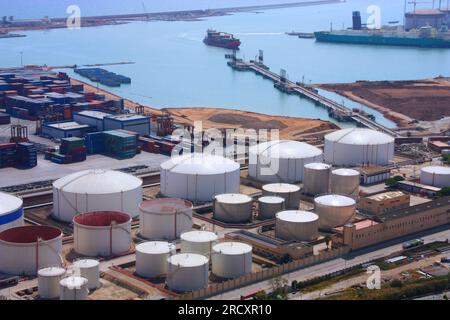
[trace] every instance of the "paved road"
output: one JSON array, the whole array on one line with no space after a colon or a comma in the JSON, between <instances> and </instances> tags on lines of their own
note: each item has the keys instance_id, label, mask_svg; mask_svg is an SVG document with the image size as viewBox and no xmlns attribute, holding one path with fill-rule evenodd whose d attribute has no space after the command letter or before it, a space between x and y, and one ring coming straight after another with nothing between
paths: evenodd
<instances>
[{"instance_id":1,"label":"paved road","mask_svg":"<svg viewBox=\"0 0 450 320\"><path fill-rule=\"evenodd\" d=\"M412 238L410 237L385 243L385 247L378 246L370 247L364 250L359 250L344 258L339 258L331 260L327 262L292 272L283 276L285 278L290 282L294 280L303 281L324 275L349 267L361 264L366 262L385 257L402 250L402 242ZM241 294L254 291L259 289L270 290L271 286L269 281L263 281L215 296L210 298L212 300L235 300L240 299ZM437 228L427 235L420 234L414 236L423 238L426 243L442 240L450 239L450 230L448 225L443 227Z\"/></svg>"}]
</instances>

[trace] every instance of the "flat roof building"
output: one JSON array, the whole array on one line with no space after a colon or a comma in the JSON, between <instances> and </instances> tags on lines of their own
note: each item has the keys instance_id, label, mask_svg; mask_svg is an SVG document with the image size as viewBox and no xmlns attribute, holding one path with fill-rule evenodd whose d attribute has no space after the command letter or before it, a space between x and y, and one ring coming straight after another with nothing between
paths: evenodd
<instances>
[{"instance_id":1,"label":"flat roof building","mask_svg":"<svg viewBox=\"0 0 450 320\"><path fill-rule=\"evenodd\" d=\"M402 208L409 207L410 203L410 195L404 193L400 191L393 191L381 193L366 197L360 198L360 209L368 212L374 214L380 214L392 210Z\"/></svg>"},{"instance_id":2,"label":"flat roof building","mask_svg":"<svg viewBox=\"0 0 450 320\"><path fill-rule=\"evenodd\" d=\"M51 123L43 124L42 129L42 134L45 136L58 139L72 137L82 137L88 133L95 131L95 127L89 125L83 124L78 123L73 121L67 122Z\"/></svg>"},{"instance_id":3,"label":"flat roof building","mask_svg":"<svg viewBox=\"0 0 450 320\"><path fill-rule=\"evenodd\" d=\"M141 135L150 135L150 117L145 116L136 114L126 114L122 115L114 115L103 118L104 131L121 129L129 131L135 132Z\"/></svg>"}]
</instances>

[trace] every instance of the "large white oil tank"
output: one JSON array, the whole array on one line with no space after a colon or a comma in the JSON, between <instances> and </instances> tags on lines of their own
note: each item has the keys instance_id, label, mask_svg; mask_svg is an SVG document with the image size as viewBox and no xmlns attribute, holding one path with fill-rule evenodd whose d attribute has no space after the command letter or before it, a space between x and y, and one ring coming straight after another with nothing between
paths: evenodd
<instances>
[{"instance_id":1,"label":"large white oil tank","mask_svg":"<svg viewBox=\"0 0 450 320\"><path fill-rule=\"evenodd\" d=\"M285 205L286 209L297 209L299 208L301 188L297 185L281 183L275 183L273 184L267 184L262 187L264 197L265 196L273 196L282 197L285 201Z\"/></svg>"},{"instance_id":2,"label":"large white oil tank","mask_svg":"<svg viewBox=\"0 0 450 320\"><path fill-rule=\"evenodd\" d=\"M222 242L213 246L213 250L211 258L212 262L212 272L216 275L222 278L235 278L252 272L252 246L245 243L237 242Z\"/></svg>"},{"instance_id":3,"label":"large white oil tank","mask_svg":"<svg viewBox=\"0 0 450 320\"><path fill-rule=\"evenodd\" d=\"M170 290L182 292L198 290L207 287L208 283L209 259L203 255L191 253L184 253L182 254L172 255L167 260L168 264L167 285Z\"/></svg>"},{"instance_id":4,"label":"large white oil tank","mask_svg":"<svg viewBox=\"0 0 450 320\"><path fill-rule=\"evenodd\" d=\"M304 173L304 193L309 195L313 195L324 194L329 192L330 177L331 165L323 163L311 163L306 165L305 164Z\"/></svg>"},{"instance_id":5,"label":"large white oil tank","mask_svg":"<svg viewBox=\"0 0 450 320\"><path fill-rule=\"evenodd\" d=\"M394 149L395 143L394 138L381 132L369 129L357 128L348 128L325 135L325 162L335 165L342 166L354 166L366 164L383 165L388 165L393 161L394 155Z\"/></svg>"},{"instance_id":6,"label":"large white oil tank","mask_svg":"<svg viewBox=\"0 0 450 320\"><path fill-rule=\"evenodd\" d=\"M173 198L160 198L141 202L139 207L141 212L140 219L140 236L147 239L156 239L173 240L178 239L181 233L191 230L193 225L192 216L193 204L188 200Z\"/></svg>"},{"instance_id":7,"label":"large white oil tank","mask_svg":"<svg viewBox=\"0 0 450 320\"><path fill-rule=\"evenodd\" d=\"M61 266L63 261L61 256L62 248L62 232L58 228L47 226L22 226L5 230L0 233L0 273L15 275L21 275L32 276L37 275L38 270L44 268L54 266Z\"/></svg>"},{"instance_id":8,"label":"large white oil tank","mask_svg":"<svg viewBox=\"0 0 450 320\"><path fill-rule=\"evenodd\" d=\"M88 285L88 281L86 278L78 276L72 276L65 278L60 281L60 300L87 300L89 292Z\"/></svg>"},{"instance_id":9,"label":"large white oil tank","mask_svg":"<svg viewBox=\"0 0 450 320\"><path fill-rule=\"evenodd\" d=\"M88 290L94 290L100 287L100 264L98 260L92 259L81 259L74 262L73 265L74 271L77 275L87 279L88 281Z\"/></svg>"},{"instance_id":10,"label":"large white oil tank","mask_svg":"<svg viewBox=\"0 0 450 320\"><path fill-rule=\"evenodd\" d=\"M79 214L73 218L74 232L74 248L76 252L82 255L91 257L102 256L114 256L122 254L129 251L132 242L131 225L131 217L126 213L107 211L102 211Z\"/></svg>"},{"instance_id":11,"label":"large white oil tank","mask_svg":"<svg viewBox=\"0 0 450 320\"><path fill-rule=\"evenodd\" d=\"M165 196L185 199L197 202L209 202L213 200L214 196L225 193L238 193L240 189L240 165L232 160L216 155L210 155L198 153L194 153L175 157L161 164L160 177L161 175L161 193Z\"/></svg>"},{"instance_id":12,"label":"large white oil tank","mask_svg":"<svg viewBox=\"0 0 450 320\"><path fill-rule=\"evenodd\" d=\"M40 299L56 299L60 297L60 281L66 273L66 269L59 267L49 267L38 270L38 291Z\"/></svg>"},{"instance_id":13,"label":"large white oil tank","mask_svg":"<svg viewBox=\"0 0 450 320\"><path fill-rule=\"evenodd\" d=\"M71 222L74 216L80 213L99 211L115 211L124 212L128 214L133 218L139 215L138 205L142 200L143 193L142 188L142 180L128 174L117 171L105 170L85 170L67 176L53 182L53 216L60 221Z\"/></svg>"},{"instance_id":14,"label":"large white oil tank","mask_svg":"<svg viewBox=\"0 0 450 320\"><path fill-rule=\"evenodd\" d=\"M356 201L350 197L339 195L333 194L328 195L320 196L314 199L315 208L314 210L319 217L319 224L320 228L325 229L329 229L346 224L355 216L356 212Z\"/></svg>"},{"instance_id":15,"label":"large white oil tank","mask_svg":"<svg viewBox=\"0 0 450 320\"><path fill-rule=\"evenodd\" d=\"M272 182L297 183L303 181L304 166L309 163L323 161L323 152L318 148L303 142L288 140L273 140L256 145L249 148L249 176L259 181Z\"/></svg>"},{"instance_id":16,"label":"large white oil tank","mask_svg":"<svg viewBox=\"0 0 450 320\"><path fill-rule=\"evenodd\" d=\"M421 169L420 180L421 183L427 185L434 186L439 188L450 187L450 167L438 166L428 166L430 167L425 167Z\"/></svg>"},{"instance_id":17,"label":"large white oil tank","mask_svg":"<svg viewBox=\"0 0 450 320\"><path fill-rule=\"evenodd\" d=\"M285 240L289 241L293 240L298 241L310 241L314 240L318 238L319 223L319 219L318 215L312 212L296 210L289 210L277 213L276 218L276 224L275 231L276 237Z\"/></svg>"},{"instance_id":18,"label":"large white oil tank","mask_svg":"<svg viewBox=\"0 0 450 320\"><path fill-rule=\"evenodd\" d=\"M258 217L260 220L271 219L275 218L276 213L280 212L285 210L285 199L281 197L273 196L263 196L258 199Z\"/></svg>"},{"instance_id":19,"label":"large white oil tank","mask_svg":"<svg viewBox=\"0 0 450 320\"><path fill-rule=\"evenodd\" d=\"M6 193L0 192L0 232L7 229L15 227L22 226L23 224L23 203L22 199L12 195Z\"/></svg>"},{"instance_id":20,"label":"large white oil tank","mask_svg":"<svg viewBox=\"0 0 450 320\"><path fill-rule=\"evenodd\" d=\"M199 230L201 231L191 231L181 234L181 253L195 253L204 255L209 256L212 250L212 247L215 241L217 241L218 237L214 232Z\"/></svg>"},{"instance_id":21,"label":"large white oil tank","mask_svg":"<svg viewBox=\"0 0 450 320\"><path fill-rule=\"evenodd\" d=\"M239 194L233 193L231 194L223 194L215 196L214 201L214 218L221 221L229 223L240 223L247 222L252 220L252 216L253 200L250 196L243 194Z\"/></svg>"},{"instance_id":22,"label":"large white oil tank","mask_svg":"<svg viewBox=\"0 0 450 320\"><path fill-rule=\"evenodd\" d=\"M340 169L336 169L331 172L331 185L330 190L332 194L346 195L354 199L358 199L359 195L360 179L360 172L353 169L342 168Z\"/></svg>"},{"instance_id":23,"label":"large white oil tank","mask_svg":"<svg viewBox=\"0 0 450 320\"><path fill-rule=\"evenodd\" d=\"M136 246L136 274L142 277L149 278L156 278L164 276L167 274L167 260L169 256L176 253L176 249L175 245L167 242L159 241L152 241L150 242L145 242L141 243Z\"/></svg>"}]
</instances>

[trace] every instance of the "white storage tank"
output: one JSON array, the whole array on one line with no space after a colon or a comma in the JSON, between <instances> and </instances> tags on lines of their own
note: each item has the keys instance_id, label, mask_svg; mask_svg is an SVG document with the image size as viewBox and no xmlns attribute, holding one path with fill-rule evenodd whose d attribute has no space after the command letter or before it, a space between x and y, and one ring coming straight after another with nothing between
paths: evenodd
<instances>
[{"instance_id":1,"label":"white storage tank","mask_svg":"<svg viewBox=\"0 0 450 320\"><path fill-rule=\"evenodd\" d=\"M421 169L420 180L422 184L438 187L439 188L450 187L450 167L438 166L428 166L430 167L425 167Z\"/></svg>"},{"instance_id":2,"label":"white storage tank","mask_svg":"<svg viewBox=\"0 0 450 320\"><path fill-rule=\"evenodd\" d=\"M125 213L109 211L94 212L79 214L73 218L74 232L74 248L76 252L82 255L91 257L102 256L116 256L129 251L132 242L131 225L131 217Z\"/></svg>"},{"instance_id":3,"label":"white storage tank","mask_svg":"<svg viewBox=\"0 0 450 320\"><path fill-rule=\"evenodd\" d=\"M263 196L276 196L285 199L285 205L286 209L297 209L299 208L301 188L299 186L290 184L280 183L276 183L272 184L268 184L263 186Z\"/></svg>"},{"instance_id":4,"label":"white storage tank","mask_svg":"<svg viewBox=\"0 0 450 320\"><path fill-rule=\"evenodd\" d=\"M142 277L149 278L156 278L164 276L167 274L167 260L171 254L172 255L176 253L176 246L167 242L159 241L153 241L151 242L145 242L141 243L136 246L136 274Z\"/></svg>"},{"instance_id":5,"label":"white storage tank","mask_svg":"<svg viewBox=\"0 0 450 320\"><path fill-rule=\"evenodd\" d=\"M0 232L10 228L21 226L23 225L23 203L22 199L12 195L6 193L0 192Z\"/></svg>"},{"instance_id":6,"label":"white storage tank","mask_svg":"<svg viewBox=\"0 0 450 320\"><path fill-rule=\"evenodd\" d=\"M395 141L393 137L375 130L359 128L348 128L325 135L325 162L339 166L357 166L365 164L383 165L387 165L393 162Z\"/></svg>"},{"instance_id":7,"label":"white storage tank","mask_svg":"<svg viewBox=\"0 0 450 320\"><path fill-rule=\"evenodd\" d=\"M320 196L314 199L315 208L314 210L319 217L319 227L322 229L329 229L346 224L355 216L356 212L356 201L350 197L339 195L333 194L328 195Z\"/></svg>"},{"instance_id":8,"label":"white storage tank","mask_svg":"<svg viewBox=\"0 0 450 320\"><path fill-rule=\"evenodd\" d=\"M249 148L249 176L259 181L268 182L273 182L296 183L303 181L304 166L309 163L323 161L323 152L318 148L303 142L288 140L273 140L256 145Z\"/></svg>"},{"instance_id":9,"label":"white storage tank","mask_svg":"<svg viewBox=\"0 0 450 320\"><path fill-rule=\"evenodd\" d=\"M71 222L74 216L80 213L99 211L115 211L124 212L128 214L133 218L139 215L138 205L142 200L143 193L142 188L142 180L128 174L117 171L107 170L86 170L69 175L58 180L53 183L53 216L60 221Z\"/></svg>"},{"instance_id":10,"label":"white storage tank","mask_svg":"<svg viewBox=\"0 0 450 320\"><path fill-rule=\"evenodd\" d=\"M247 222L252 220L253 199L248 195L232 193L233 194L223 194L215 196L214 201L214 218L221 221L229 223L242 223Z\"/></svg>"},{"instance_id":11,"label":"white storage tank","mask_svg":"<svg viewBox=\"0 0 450 320\"><path fill-rule=\"evenodd\" d=\"M276 213L280 212L285 210L285 199L281 197L273 196L263 196L258 199L258 217L260 220L271 219L275 218Z\"/></svg>"},{"instance_id":12,"label":"white storage tank","mask_svg":"<svg viewBox=\"0 0 450 320\"><path fill-rule=\"evenodd\" d=\"M88 280L88 290L94 290L100 287L100 264L98 260L92 259L81 259L74 262L73 265L74 271L77 276L80 276Z\"/></svg>"},{"instance_id":13,"label":"white storage tank","mask_svg":"<svg viewBox=\"0 0 450 320\"><path fill-rule=\"evenodd\" d=\"M86 278L77 276L72 276L65 278L60 281L60 300L87 300L89 292L88 287L88 281Z\"/></svg>"},{"instance_id":14,"label":"white storage tank","mask_svg":"<svg viewBox=\"0 0 450 320\"><path fill-rule=\"evenodd\" d=\"M167 285L170 290L182 292L198 290L207 287L208 283L209 259L203 255L191 253L184 253L182 254L172 255L167 260L168 264Z\"/></svg>"},{"instance_id":15,"label":"white storage tank","mask_svg":"<svg viewBox=\"0 0 450 320\"><path fill-rule=\"evenodd\" d=\"M173 198L160 198L152 200L144 201L139 206L141 214L140 217L140 236L141 236L147 239L155 239L174 240L179 238L181 233L191 230L193 225L192 216L193 204L188 200Z\"/></svg>"},{"instance_id":16,"label":"white storage tank","mask_svg":"<svg viewBox=\"0 0 450 320\"><path fill-rule=\"evenodd\" d=\"M312 212L296 210L289 210L287 211L283 211L276 214L276 224L275 233L276 237L284 240L291 241L308 241L317 240L319 233L318 234L319 225L319 219L318 215Z\"/></svg>"},{"instance_id":17,"label":"white storage tank","mask_svg":"<svg viewBox=\"0 0 450 320\"><path fill-rule=\"evenodd\" d=\"M212 247L215 241L217 241L218 237L214 232L206 231L191 231L181 234L181 253L195 253L207 256L209 256L212 250Z\"/></svg>"},{"instance_id":18,"label":"white storage tank","mask_svg":"<svg viewBox=\"0 0 450 320\"><path fill-rule=\"evenodd\" d=\"M349 196L355 200L359 198L360 178L360 172L353 169L340 168L342 169L337 169L332 171L331 176L331 186L330 190L332 194L337 194Z\"/></svg>"},{"instance_id":19,"label":"white storage tank","mask_svg":"<svg viewBox=\"0 0 450 320\"><path fill-rule=\"evenodd\" d=\"M211 259L212 261L212 272L217 276L224 278L235 278L252 272L252 246L245 243L237 242L222 242L214 245Z\"/></svg>"},{"instance_id":20,"label":"white storage tank","mask_svg":"<svg viewBox=\"0 0 450 320\"><path fill-rule=\"evenodd\" d=\"M66 273L66 269L59 267L49 267L38 270L38 291L40 299L56 299L60 297L60 281Z\"/></svg>"},{"instance_id":21,"label":"white storage tank","mask_svg":"<svg viewBox=\"0 0 450 320\"><path fill-rule=\"evenodd\" d=\"M161 168L160 172L161 178L161 192L164 196L185 199L196 202L209 202L213 200L214 196L225 193L238 193L240 189L240 165L232 160L220 156L195 153L174 157L167 161L161 164Z\"/></svg>"},{"instance_id":22,"label":"white storage tank","mask_svg":"<svg viewBox=\"0 0 450 320\"><path fill-rule=\"evenodd\" d=\"M35 276L40 269L52 266L61 266L63 261L61 256L62 248L62 232L58 228L47 226L22 226L5 230L0 233L0 273L15 275Z\"/></svg>"},{"instance_id":23,"label":"white storage tank","mask_svg":"<svg viewBox=\"0 0 450 320\"><path fill-rule=\"evenodd\" d=\"M313 195L324 194L329 192L330 177L331 167L330 165L323 163L312 163L305 165L304 172L304 193L309 195Z\"/></svg>"}]
</instances>

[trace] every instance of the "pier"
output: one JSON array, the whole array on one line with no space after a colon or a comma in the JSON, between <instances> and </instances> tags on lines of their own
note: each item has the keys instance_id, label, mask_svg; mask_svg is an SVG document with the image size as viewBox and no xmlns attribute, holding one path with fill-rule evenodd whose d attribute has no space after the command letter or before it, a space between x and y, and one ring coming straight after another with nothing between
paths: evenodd
<instances>
[{"instance_id":1,"label":"pier","mask_svg":"<svg viewBox=\"0 0 450 320\"><path fill-rule=\"evenodd\" d=\"M358 125L383 132L393 137L400 137L400 134L382 125L371 119L366 115L354 112L345 106L325 97L321 95L313 88L304 85L300 83L294 83L286 78L286 73L283 69L280 75L274 72L264 65L263 59L261 51L257 62L253 60L247 61L236 58L235 54L225 56L229 59L227 64L235 70L240 71L251 71L261 76L274 82L274 87L281 91L286 93L299 95L300 97L308 99L318 105L327 108L332 117L342 121L352 121L357 123Z\"/></svg>"}]
</instances>

